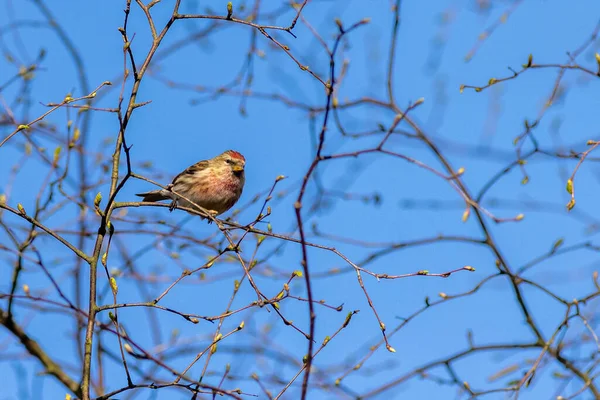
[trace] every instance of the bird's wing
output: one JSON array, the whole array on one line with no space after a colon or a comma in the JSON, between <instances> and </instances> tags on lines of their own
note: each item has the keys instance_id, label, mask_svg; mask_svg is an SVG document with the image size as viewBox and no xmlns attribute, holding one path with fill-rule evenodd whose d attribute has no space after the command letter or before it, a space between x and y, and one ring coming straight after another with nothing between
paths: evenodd
<instances>
[{"instance_id":1,"label":"bird's wing","mask_svg":"<svg viewBox=\"0 0 600 400\"><path fill-rule=\"evenodd\" d=\"M179 180L188 176L194 175L194 174L207 168L208 168L209 164L209 160L202 160L184 170L173 179L172 184L174 184Z\"/></svg>"}]
</instances>

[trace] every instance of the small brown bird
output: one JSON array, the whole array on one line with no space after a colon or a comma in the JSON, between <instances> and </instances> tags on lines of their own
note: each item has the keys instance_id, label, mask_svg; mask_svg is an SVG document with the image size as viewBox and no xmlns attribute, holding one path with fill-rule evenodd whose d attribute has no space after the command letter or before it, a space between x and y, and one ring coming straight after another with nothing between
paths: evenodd
<instances>
[{"instance_id":1,"label":"small brown bird","mask_svg":"<svg viewBox=\"0 0 600 400\"><path fill-rule=\"evenodd\" d=\"M217 216L230 209L240 199L245 181L245 158L240 152L229 150L209 160L203 160L191 166L176 176L166 189L155 190L135 195L142 197L144 202L154 202L171 199L172 201L170 208L171 212L177 205L190 208L195 208L193 204L181 197L181 195Z\"/></svg>"}]
</instances>

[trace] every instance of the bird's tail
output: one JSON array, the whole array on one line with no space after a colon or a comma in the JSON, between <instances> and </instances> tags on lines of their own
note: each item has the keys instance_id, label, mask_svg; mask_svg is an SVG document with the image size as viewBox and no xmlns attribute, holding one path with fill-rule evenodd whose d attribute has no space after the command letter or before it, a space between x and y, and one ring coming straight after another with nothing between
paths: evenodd
<instances>
[{"instance_id":1,"label":"bird's tail","mask_svg":"<svg viewBox=\"0 0 600 400\"><path fill-rule=\"evenodd\" d=\"M156 191L151 191L143 193L136 194L136 196L143 197L143 201L146 202L155 202L163 200L171 199L171 197L164 193L164 190L154 190Z\"/></svg>"}]
</instances>

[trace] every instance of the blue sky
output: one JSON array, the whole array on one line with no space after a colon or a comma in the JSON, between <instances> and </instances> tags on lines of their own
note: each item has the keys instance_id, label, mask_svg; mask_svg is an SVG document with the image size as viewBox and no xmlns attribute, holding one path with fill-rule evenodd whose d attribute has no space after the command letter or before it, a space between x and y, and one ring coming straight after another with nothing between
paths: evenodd
<instances>
[{"instance_id":1,"label":"blue sky","mask_svg":"<svg viewBox=\"0 0 600 400\"><path fill-rule=\"evenodd\" d=\"M515 160L513 139L522 132L524 119L534 120L551 93L558 69L535 69L478 93L466 88L461 95L459 85L483 85L491 78L507 77L532 55L537 64L563 64L568 54L587 40L598 22L600 4L591 0L572 3L551 0L524 2L481 46L469 63L464 59L481 35L513 2L499 2L487 12L476 12L475 1L403 2L394 77L394 93L401 108L422 97L426 101L410 114L442 149L454 167L465 167L464 183L476 194L492 176ZM213 34L156 60L142 84L137 101L152 101L135 111L126 135L135 167L150 159L160 174L147 175L164 184L185 167L231 148L245 154L247 181L240 205L249 203L254 195L269 188L278 175L288 176L277 188L291 194L273 201L273 231L287 234L296 226L293 206L299 183L311 163L321 114L313 127L305 110L292 109L277 101L248 98L246 116L239 114L240 97L226 95L196 104L206 94L170 87L163 80L212 88L228 83L244 63L252 28L220 22ZM326 209L307 217L307 228L314 222L323 233L372 242L402 242L444 234L482 238L474 217L462 224L462 199L444 180L405 161L380 154L325 163L316 171L325 188L364 195L381 194L381 205L328 197ZM565 182L576 162L536 154L526 165L530 183L522 185L523 174L516 168L491 188L483 204L498 216L510 218L524 212L523 222L499 224L488 221L492 234L513 270L550 250L557 239L564 238L565 246L598 239L592 230L598 195L598 167L591 161L584 163L576 179L577 207L568 215ZM533 340L506 279L496 277L476 294L429 309L389 339L396 354L380 349L363 367L369 373L352 372L343 382L353 393L364 394L419 366L467 348L466 330L472 330L477 344ZM478 282L497 271L493 254L482 245L445 242L394 251L367 266L376 273L403 274L425 269L437 273L471 265L476 272L460 272L447 279L418 277L380 282L364 276L366 287L389 331L439 293L458 294L472 289ZM331 44L337 16L347 25L368 17L371 23L348 35L350 46L344 54L351 66L339 90L340 102L368 96L384 98L391 22L390 1L313 1L302 12L307 21ZM2 32L2 51L17 58L15 63L0 59L0 85L33 60L42 47L48 52L30 88L34 102L27 113L16 114L25 123L47 110L41 103L61 101L67 93L84 96L72 59L52 29L23 22L45 21L33 2L4 1L0 24L20 23L18 31ZM334 305L344 304L344 313L317 308L317 344L342 325L347 311L360 310L349 325L314 361L319 370L342 364L351 368L382 336L353 271L333 275L329 270L348 267L332 252L310 249L309 261L315 297ZM115 86L99 92L97 107L116 107L123 66L122 39L116 28L123 25L123 2L64 2L53 2L50 9L83 58L90 89L109 79ZM288 380L298 369L279 365L272 360L225 350L265 343L300 360L306 351L306 339L265 310L260 308L226 320L223 331L227 332L244 320L248 328L226 340L210 366L219 372L229 362L236 377L275 371ZM577 71L567 71L563 82L566 92L549 110L535 131L542 150L585 151L587 139L597 138L598 82ZM325 100L323 86L259 34L256 48L266 56L254 59L253 91L279 95L320 108ZM243 275L238 263L219 263L206 273L209 283L192 276L164 299L163 306L207 316L223 312L235 279ZM569 299L593 292L592 276L599 259L594 252L582 250L550 259L523 275ZM209 251L199 248L183 251L178 262L157 250L136 259L137 273L162 278L141 294L132 276L119 277L119 301L147 301L160 294L181 271L181 264L193 269L205 262ZM0 149L0 192L10 191L7 204L33 210L35 198L48 168L33 157L22 164L14 181L10 172L21 156L24 140L18 136ZM0 400L62 398L66 391L51 378L40 376L40 364L15 360L0 362L0 374L6 378ZM69 319L55 314L42 315L24 309L17 317L28 322L27 329L52 355L77 369ZM490 383L487 379L500 369L539 355L539 350L489 353L466 358L455 365L461 378L480 390L500 387L515 376ZM196 346L170 362L182 370L215 331L207 322L193 325L177 317L155 311L164 342L175 328ZM275 34L303 64L323 75L328 69L328 58L305 24L297 23L296 38L280 33ZM547 337L563 319L564 308L535 288L522 289L533 316ZM97 112L92 115L89 148L109 159L119 123L113 114ZM457 388L416 379L384 393L376 398L455 398ZM347 130L362 131L393 121L393 113L365 105L342 113ZM146 311L135 309L122 310L119 317L131 336L149 349L154 345ZM443 170L431 151L414 140L393 135L386 148ZM332 124L326 138L324 154L361 150L376 145L381 136L354 140L342 136ZM149 26L137 6L133 6L128 32L136 34L131 47L140 61L150 46ZM289 275L300 268L301 247L287 243L279 254L269 259L270 266ZM46 238L37 245L57 259L52 269L72 292L67 275L72 261L61 247ZM177 20L160 48L165 48L214 22L207 20ZM546 368L521 399L551 398L557 386ZM311 235L310 240L335 247L357 263L376 250ZM133 216L176 223L190 218L180 211L169 215L166 209L143 208L128 211ZM305 303L281 303L284 314L306 331L307 315ZM121 363L107 361L107 387L112 390L126 384ZM1 252L0 291L6 294L15 256ZM152 241L150 235L122 235L119 242L132 253ZM147 182L131 181L119 195L119 201L133 201L135 193L152 189ZM35 293L48 287L48 281L32 267L23 278ZM189 398L180 391L139 391L135 399ZM48 219L49 226L67 228L76 222L71 208ZM201 238L215 233L215 227L193 219L184 228ZM257 276L257 284L274 296L286 279ZM597 42L578 58L578 63L595 71ZM172 2L164 0L153 11L159 27L167 20ZM0 344L12 355L21 354L21 348L1 329ZM243 224L252 221L261 207L262 199L237 216ZM247 282L233 305L241 307L254 299ZM88 167L90 182L106 176L91 156ZM100 304L110 303L104 272L100 270ZM61 110L48 117L64 131L69 115ZM184 2L181 12L207 12L200 1ZM309 399L341 399L338 392L312 391ZM281 243L268 238L257 254L261 259ZM248 379L234 383L250 393L261 393L257 385ZM319 192L314 182L308 188L305 207L310 208ZM0 94L11 105L20 86L14 84ZM115 250L108 268L123 268L123 261ZM224 14L226 1L212 1L213 13ZM295 280L291 291L304 296L304 281ZM98 190L107 198L108 184L90 190L90 203ZM287 26L294 14L285 12L275 23ZM584 328L577 320L566 337L573 337ZM280 1L262 5L263 12L280 8ZM105 345L117 352L115 338L105 336ZM252 237L243 253L250 257L256 244ZM122 221L116 229L134 229L137 225ZM579 382L567 386L567 395L579 389ZM346 370L335 368L328 384ZM15 128L5 125L0 131L3 138ZM284 398L300 398L295 387ZM16 224L17 219L3 213L2 219ZM430 371L445 377L443 368ZM203 363L191 371L196 377ZM487 398L505 398L501 392ZM8 240L3 230L0 243Z\"/></svg>"}]
</instances>

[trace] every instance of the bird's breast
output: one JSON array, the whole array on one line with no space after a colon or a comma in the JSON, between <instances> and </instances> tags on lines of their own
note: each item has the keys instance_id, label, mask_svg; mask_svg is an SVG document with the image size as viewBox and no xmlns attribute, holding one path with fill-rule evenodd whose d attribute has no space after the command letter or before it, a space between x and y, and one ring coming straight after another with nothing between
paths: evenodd
<instances>
[{"instance_id":1,"label":"bird's breast","mask_svg":"<svg viewBox=\"0 0 600 400\"><path fill-rule=\"evenodd\" d=\"M226 178L221 181L221 188L226 191L231 193L231 194L239 196L243 188L244 182L243 175L239 177L233 175Z\"/></svg>"}]
</instances>

